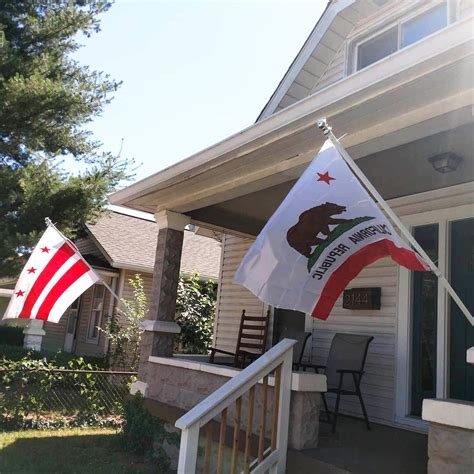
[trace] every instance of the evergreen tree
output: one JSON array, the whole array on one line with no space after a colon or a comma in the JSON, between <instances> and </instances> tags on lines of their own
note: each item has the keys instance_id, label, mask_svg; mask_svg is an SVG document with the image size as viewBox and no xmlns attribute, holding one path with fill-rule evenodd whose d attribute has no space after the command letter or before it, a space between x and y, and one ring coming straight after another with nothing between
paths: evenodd
<instances>
[{"instance_id":1,"label":"evergreen tree","mask_svg":"<svg viewBox=\"0 0 474 474\"><path fill-rule=\"evenodd\" d=\"M44 219L47 215L71 238L77 237L86 221L93 220L102 212L107 196L127 177L128 161L101 150L101 144L93 139L85 127L93 118L99 115L120 84L101 72L93 71L73 59L73 54L80 46L77 40L81 33L88 37L100 30L99 16L110 8L110 3L101 1L0 0L0 276L16 274L44 228ZM83 170L79 173L65 173L60 160L65 156L72 156Z\"/></svg>"}]
</instances>

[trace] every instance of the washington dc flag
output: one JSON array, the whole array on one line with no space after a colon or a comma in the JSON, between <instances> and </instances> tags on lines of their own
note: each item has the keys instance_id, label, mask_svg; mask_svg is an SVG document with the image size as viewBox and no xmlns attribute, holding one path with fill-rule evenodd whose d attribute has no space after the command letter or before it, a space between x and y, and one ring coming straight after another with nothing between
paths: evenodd
<instances>
[{"instance_id":1,"label":"washington dc flag","mask_svg":"<svg viewBox=\"0 0 474 474\"><path fill-rule=\"evenodd\" d=\"M53 226L49 226L41 238L20 275L10 302L3 319L12 318L25 318L45 320L57 323L65 311L82 293L99 280L98 276L82 257L76 247L56 230Z\"/></svg>"},{"instance_id":2,"label":"washington dc flag","mask_svg":"<svg viewBox=\"0 0 474 474\"><path fill-rule=\"evenodd\" d=\"M245 286L264 302L275 307L298 310L320 319L327 319L336 301L348 284L366 266L385 256L389 256L397 263L411 270L424 271L429 270L428 264L401 239L387 219L352 172L329 139L265 226L244 258L234 278L235 283Z\"/></svg>"}]
</instances>

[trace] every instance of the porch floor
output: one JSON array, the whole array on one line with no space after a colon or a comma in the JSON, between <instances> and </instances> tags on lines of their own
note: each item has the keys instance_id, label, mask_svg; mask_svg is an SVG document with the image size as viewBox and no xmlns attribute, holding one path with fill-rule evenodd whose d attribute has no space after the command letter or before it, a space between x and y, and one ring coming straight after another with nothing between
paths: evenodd
<instances>
[{"instance_id":1,"label":"porch floor","mask_svg":"<svg viewBox=\"0 0 474 474\"><path fill-rule=\"evenodd\" d=\"M346 473L369 474L375 473L394 474L421 474L427 472L427 435L377 424L371 423L371 431L366 430L363 420L342 416L338 420L336 433L332 435L330 425L321 421L319 444L318 448L301 451L288 451L288 473L317 472L323 474L341 474Z\"/></svg>"}]
</instances>

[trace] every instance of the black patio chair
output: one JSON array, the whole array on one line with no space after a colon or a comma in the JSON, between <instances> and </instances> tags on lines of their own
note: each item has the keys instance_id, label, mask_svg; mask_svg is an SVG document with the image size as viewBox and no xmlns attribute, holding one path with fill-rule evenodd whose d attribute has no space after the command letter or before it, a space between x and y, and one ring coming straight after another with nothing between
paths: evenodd
<instances>
[{"instance_id":1,"label":"black patio chair","mask_svg":"<svg viewBox=\"0 0 474 474\"><path fill-rule=\"evenodd\" d=\"M307 332L294 330L284 330L279 337L279 341L286 338L296 340L297 342L294 347L293 352L293 360L292 364L293 370L297 371L304 366L303 362L302 362L307 342L311 334Z\"/></svg>"},{"instance_id":2,"label":"black patio chair","mask_svg":"<svg viewBox=\"0 0 474 474\"><path fill-rule=\"evenodd\" d=\"M341 395L346 395L357 396L360 402L367 429L371 429L367 413L360 389L360 386L366 360L369 345L374 338L373 336L369 336L350 334L336 333L332 341L326 365L311 365L318 372L322 369L327 378L327 392L337 394L332 425L332 432L335 433ZM330 414L324 392L322 395L325 410L330 423Z\"/></svg>"}]
</instances>

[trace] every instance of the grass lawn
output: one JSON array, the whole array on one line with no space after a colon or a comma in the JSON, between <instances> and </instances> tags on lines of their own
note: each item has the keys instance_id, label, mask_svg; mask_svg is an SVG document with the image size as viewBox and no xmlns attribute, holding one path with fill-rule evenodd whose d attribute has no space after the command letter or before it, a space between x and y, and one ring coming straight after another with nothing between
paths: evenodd
<instances>
[{"instance_id":1,"label":"grass lawn","mask_svg":"<svg viewBox=\"0 0 474 474\"><path fill-rule=\"evenodd\" d=\"M79 429L39 431L31 430L0 433L0 474L29 474L46 473L50 474L77 473L97 474L108 473L118 474L123 473L155 473L159 471L156 465L121 449L119 436L114 429Z\"/></svg>"}]
</instances>

